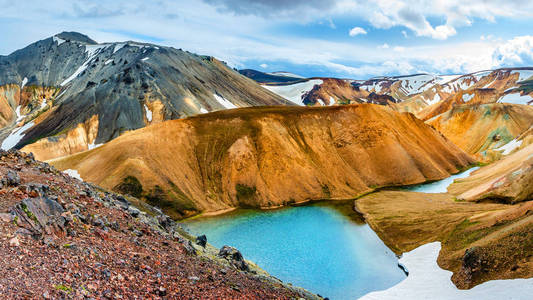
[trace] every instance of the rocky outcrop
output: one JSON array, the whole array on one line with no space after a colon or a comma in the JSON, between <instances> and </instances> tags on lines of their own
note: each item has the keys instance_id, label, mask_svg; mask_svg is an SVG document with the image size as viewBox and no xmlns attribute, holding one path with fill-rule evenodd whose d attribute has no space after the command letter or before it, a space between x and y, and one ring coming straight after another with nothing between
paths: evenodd
<instances>
[{"instance_id":1,"label":"rocky outcrop","mask_svg":"<svg viewBox=\"0 0 533 300\"><path fill-rule=\"evenodd\" d=\"M116 140L92 151L52 161L53 165L61 169L75 169L87 180L111 188L120 187L125 180L141 189L146 200L163 208L176 217L237 207L250 207L267 208L321 199L350 199L379 187L412 184L444 178L475 162L474 160L437 132L410 114L400 114L382 106L362 104L360 105L309 108L303 107L278 107L250 108L213 113L182 120L166 122L128 133Z\"/></svg>"},{"instance_id":2,"label":"rocky outcrop","mask_svg":"<svg viewBox=\"0 0 533 300\"><path fill-rule=\"evenodd\" d=\"M320 298L304 290L287 285L272 277L251 262L244 259L238 250L221 251L208 244L204 247L192 245L191 236L177 223L157 209L132 198L126 198L72 178L41 162L34 160L31 155L15 151L1 151L0 156L0 177L5 178L14 174L18 175L19 183L0 186L0 260L5 276L0 276L0 294L7 299L23 297L45 299L78 298L133 298L138 297L162 299L207 298L294 299L298 298L315 299Z\"/></svg>"}]
</instances>

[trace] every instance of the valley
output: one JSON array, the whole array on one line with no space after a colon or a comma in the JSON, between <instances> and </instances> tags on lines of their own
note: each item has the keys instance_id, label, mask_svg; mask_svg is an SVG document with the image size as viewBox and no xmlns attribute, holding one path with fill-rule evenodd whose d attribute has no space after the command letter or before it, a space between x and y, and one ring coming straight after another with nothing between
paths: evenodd
<instances>
[{"instance_id":1,"label":"valley","mask_svg":"<svg viewBox=\"0 0 533 300\"><path fill-rule=\"evenodd\" d=\"M365 78L306 77L290 72L264 72L252 69L239 70L218 59L167 46L130 41L100 43L78 32L61 32L0 58L0 240L0 252L13 276L23 278L28 291L14 285L7 277L0 278L0 294L33 298L102 297L206 298L287 299L393 299L399 295L426 298L441 290L442 299L468 299L490 295L497 298L505 288L513 287L512 296L521 300L531 293L533 266L533 67L506 67L458 75L419 74ZM426 290L419 282L431 277L438 283ZM24 266L16 265L16 256L29 262ZM45 279L50 272L55 274L52 281ZM44 268L32 273L38 263Z\"/></svg>"}]
</instances>

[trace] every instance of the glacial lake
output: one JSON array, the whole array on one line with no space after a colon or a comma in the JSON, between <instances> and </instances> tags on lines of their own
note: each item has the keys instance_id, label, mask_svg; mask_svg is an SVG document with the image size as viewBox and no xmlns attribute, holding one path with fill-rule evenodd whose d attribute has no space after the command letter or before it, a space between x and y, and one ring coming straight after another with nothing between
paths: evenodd
<instances>
[{"instance_id":1,"label":"glacial lake","mask_svg":"<svg viewBox=\"0 0 533 300\"><path fill-rule=\"evenodd\" d=\"M357 214L351 210L352 201L342 204L319 203L307 206L291 207L269 211L247 210L238 210L221 216L197 218L184 222L195 235L206 234L209 243L219 248L225 245L233 246L240 250L245 258L253 261L272 275L284 281L331 299L356 299L372 291L387 289L402 281L406 276L398 266L398 261L395 255L379 238L368 225L363 222Z\"/></svg>"},{"instance_id":2,"label":"glacial lake","mask_svg":"<svg viewBox=\"0 0 533 300\"><path fill-rule=\"evenodd\" d=\"M447 178L437 181L430 183L416 185L405 188L407 190L415 192L432 193L446 193L449 185L453 183L454 180L468 177L471 173L480 167L473 167L469 169L460 173L454 174Z\"/></svg>"}]
</instances>

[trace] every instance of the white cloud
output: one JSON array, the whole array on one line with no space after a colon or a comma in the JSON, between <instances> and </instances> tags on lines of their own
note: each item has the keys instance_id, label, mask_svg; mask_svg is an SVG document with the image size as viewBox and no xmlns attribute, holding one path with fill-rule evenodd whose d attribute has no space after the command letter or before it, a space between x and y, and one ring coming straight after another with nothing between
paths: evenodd
<instances>
[{"instance_id":1,"label":"white cloud","mask_svg":"<svg viewBox=\"0 0 533 300\"><path fill-rule=\"evenodd\" d=\"M405 51L405 47L399 46L395 46L393 49L394 51L399 52L403 52Z\"/></svg>"},{"instance_id":2,"label":"white cloud","mask_svg":"<svg viewBox=\"0 0 533 300\"><path fill-rule=\"evenodd\" d=\"M349 31L349 35L353 37L353 36L362 35L366 35L367 33L368 32L364 29L360 27L354 27Z\"/></svg>"},{"instance_id":3,"label":"white cloud","mask_svg":"<svg viewBox=\"0 0 533 300\"><path fill-rule=\"evenodd\" d=\"M264 64L260 64L260 67L264 69L268 68L268 64L262 63Z\"/></svg>"},{"instance_id":4,"label":"white cloud","mask_svg":"<svg viewBox=\"0 0 533 300\"><path fill-rule=\"evenodd\" d=\"M533 36L528 35L526 36L522 36L516 37L506 42L499 45L494 51L493 55L493 59L495 64L501 66L533 65Z\"/></svg>"},{"instance_id":5,"label":"white cloud","mask_svg":"<svg viewBox=\"0 0 533 300\"><path fill-rule=\"evenodd\" d=\"M456 39L430 44L417 44L416 36L425 36L443 39L459 32L460 26L469 26L474 19L516 18L533 11L533 2L523 3L519 10L502 0L474 0L462 3L457 0L421 1L407 9L405 0L380 0L370 1L338 0L332 9L324 9L324 14L311 14L313 23L320 19L327 27L328 22L345 16L360 21L368 20L370 26L382 28L398 27L409 43L402 43L403 51L396 51L392 41L384 40L377 44L367 43L355 43L345 40L332 40L321 35L315 38L280 34L279 30L272 32L272 28L280 24L285 26L295 24L285 19L294 12L295 16L305 1L300 1L300 8L284 11L282 22L270 13L268 18L254 14L240 14L228 13L199 0L192 0L180 3L168 0L159 0L159 6L148 5L142 0L116 0L105 9L95 9L104 2L98 0L88 9L76 9L72 1L64 0L49 0L45 5L35 0L21 1L6 1L0 12L0 24L2 31L0 38L0 53L6 54L35 41L65 30L79 31L100 42L134 40L151 42L150 36L154 36L156 43L185 49L198 54L212 55L227 62L230 66L240 68L261 63L272 65L294 64L313 67L331 72L331 76L362 78L380 75L398 75L416 72L451 73L465 73L502 66L520 66L533 65L531 53L531 37L519 37L506 42L485 35L485 39L464 40Z\"/></svg>"}]
</instances>

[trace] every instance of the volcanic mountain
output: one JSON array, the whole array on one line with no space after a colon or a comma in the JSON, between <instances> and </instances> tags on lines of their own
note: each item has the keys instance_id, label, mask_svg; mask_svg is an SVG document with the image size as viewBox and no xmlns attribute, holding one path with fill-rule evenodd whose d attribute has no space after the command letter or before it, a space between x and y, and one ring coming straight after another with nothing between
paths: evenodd
<instances>
[{"instance_id":1,"label":"volcanic mountain","mask_svg":"<svg viewBox=\"0 0 533 300\"><path fill-rule=\"evenodd\" d=\"M149 124L222 109L249 106L291 104L277 95L270 92L213 57L197 55L180 49L135 42L107 43L99 44L81 33L65 32L32 44L7 56L0 56L0 123L4 128L0 134L3 149L14 147L20 148L30 143L39 142L39 146L51 149L51 154L40 158L45 159L74 153L88 149L117 137L126 131L141 128Z\"/></svg>"},{"instance_id":2,"label":"volcanic mountain","mask_svg":"<svg viewBox=\"0 0 533 300\"><path fill-rule=\"evenodd\" d=\"M345 106L306 108L302 107L263 107L228 110L165 122L127 133L100 148L51 161L53 165L63 170L75 169L84 179L99 185L135 195L166 209L177 218L203 212L210 212L239 207L271 208L289 204L324 199L350 199L380 187L412 184L444 178L474 163L473 159L436 131L409 113L398 113L384 106L362 104Z\"/></svg>"},{"instance_id":3,"label":"volcanic mountain","mask_svg":"<svg viewBox=\"0 0 533 300\"><path fill-rule=\"evenodd\" d=\"M491 152L486 151L499 149L519 136L533 126L533 106L515 104L497 103L492 103L488 104L468 104L456 105L448 111L437 116L425 122L432 126L443 134L463 150L471 154L480 154L480 159L487 155L486 159L490 159Z\"/></svg>"}]
</instances>

